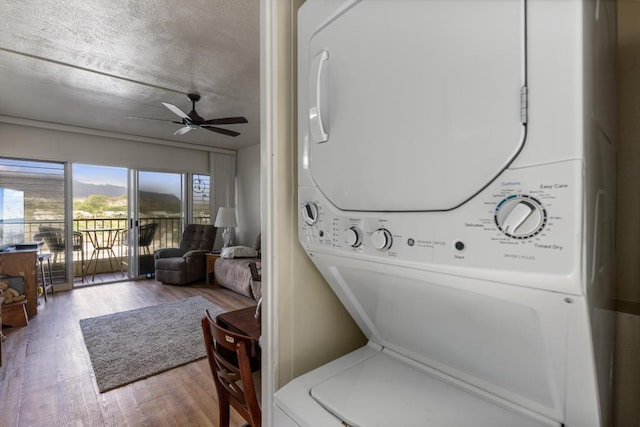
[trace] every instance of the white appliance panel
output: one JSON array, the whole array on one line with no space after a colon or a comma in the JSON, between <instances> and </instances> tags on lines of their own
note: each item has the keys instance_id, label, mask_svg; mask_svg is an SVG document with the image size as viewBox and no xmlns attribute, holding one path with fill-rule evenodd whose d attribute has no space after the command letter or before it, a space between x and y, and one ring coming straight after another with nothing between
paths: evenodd
<instances>
[{"instance_id":1,"label":"white appliance panel","mask_svg":"<svg viewBox=\"0 0 640 427\"><path fill-rule=\"evenodd\" d=\"M564 404L563 400L566 371L562 362L566 359L565 338L570 332L567 328L570 317L585 307L581 299L567 299L561 294L547 292L413 269L402 268L370 262L365 263L343 256L312 252L312 259L354 319L371 342L395 352L523 407L531 408L551 419L562 420Z\"/></svg>"},{"instance_id":2,"label":"white appliance panel","mask_svg":"<svg viewBox=\"0 0 640 427\"><path fill-rule=\"evenodd\" d=\"M383 427L394 426L418 427L423 426L452 427L466 426L485 427L527 427L560 426L557 422L533 418L506 407L490 401L484 396L477 395L431 375L410 362L399 359L389 352L383 351L339 373L314 386L311 390L311 396L330 412L350 426Z\"/></svg>"},{"instance_id":3,"label":"white appliance panel","mask_svg":"<svg viewBox=\"0 0 640 427\"><path fill-rule=\"evenodd\" d=\"M356 350L315 369L293 380L275 393L275 407L286 415L285 419L281 416L275 419L283 418L285 422L281 425L288 426L289 420L297 426L312 427L344 427L343 422L321 406L316 400L311 397L311 389L316 385L371 357L379 353L382 349L374 344L370 343ZM276 422L274 426L281 427Z\"/></svg>"},{"instance_id":4,"label":"white appliance panel","mask_svg":"<svg viewBox=\"0 0 640 427\"><path fill-rule=\"evenodd\" d=\"M307 250L335 251L364 259L424 268L453 274L578 295L583 294L581 241L583 230L582 207L582 184L583 162L576 160L514 170L508 170L478 195L461 207L449 212L344 212L336 208L316 187L299 187L299 240ZM509 200L521 200L525 203L534 202L540 206L542 215L539 226L531 227L530 232L522 236L509 235L495 223ZM374 233L381 229L388 230L391 236L390 248L380 250L375 247ZM316 210L316 220L311 226L304 219L305 207L310 202ZM354 247L350 230L355 230L361 237L359 244Z\"/></svg>"},{"instance_id":5,"label":"white appliance panel","mask_svg":"<svg viewBox=\"0 0 640 427\"><path fill-rule=\"evenodd\" d=\"M273 414L274 420L274 425L280 427L299 427L299 425L294 422L284 411L277 406L274 406Z\"/></svg>"},{"instance_id":6,"label":"white appliance panel","mask_svg":"<svg viewBox=\"0 0 640 427\"><path fill-rule=\"evenodd\" d=\"M512 161L524 144L525 133L521 118L521 90L525 86L524 19L524 1L451 1L445 0L423 1L403 0L393 2L371 1L358 2L316 29L309 42L308 75L299 84L308 91L309 107L304 120L309 127L308 161L313 180L332 203L343 210L376 211L416 211L452 209L470 198L490 182Z\"/></svg>"}]
</instances>

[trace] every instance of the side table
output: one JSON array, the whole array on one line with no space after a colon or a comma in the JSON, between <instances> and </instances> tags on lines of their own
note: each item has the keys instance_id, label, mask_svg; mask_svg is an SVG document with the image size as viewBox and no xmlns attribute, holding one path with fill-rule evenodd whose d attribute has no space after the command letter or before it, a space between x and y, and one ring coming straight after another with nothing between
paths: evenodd
<instances>
[{"instance_id":1,"label":"side table","mask_svg":"<svg viewBox=\"0 0 640 427\"><path fill-rule=\"evenodd\" d=\"M206 282L211 285L215 284L214 267L215 261L220 257L220 253L207 253L206 256Z\"/></svg>"},{"instance_id":2,"label":"side table","mask_svg":"<svg viewBox=\"0 0 640 427\"><path fill-rule=\"evenodd\" d=\"M29 317L37 316L37 301L38 297L37 292L37 250L16 250L11 252L4 252L0 253L0 271L7 275L14 276L22 276L24 280L24 294L26 297L26 311ZM9 310L5 304L5 316L7 316Z\"/></svg>"}]
</instances>

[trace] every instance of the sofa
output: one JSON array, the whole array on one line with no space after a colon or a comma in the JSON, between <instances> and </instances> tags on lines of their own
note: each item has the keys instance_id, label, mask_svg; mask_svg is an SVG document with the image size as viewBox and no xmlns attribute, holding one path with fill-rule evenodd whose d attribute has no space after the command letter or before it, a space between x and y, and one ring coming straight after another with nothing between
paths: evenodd
<instances>
[{"instance_id":1,"label":"sofa","mask_svg":"<svg viewBox=\"0 0 640 427\"><path fill-rule=\"evenodd\" d=\"M253 299L258 302L262 296L261 287L261 281L253 279L249 264L255 263L258 271L261 272L261 254L260 250L261 242L259 234L253 247L238 246L222 249L220 256L215 262L214 267L214 283L221 287L223 287Z\"/></svg>"}]
</instances>

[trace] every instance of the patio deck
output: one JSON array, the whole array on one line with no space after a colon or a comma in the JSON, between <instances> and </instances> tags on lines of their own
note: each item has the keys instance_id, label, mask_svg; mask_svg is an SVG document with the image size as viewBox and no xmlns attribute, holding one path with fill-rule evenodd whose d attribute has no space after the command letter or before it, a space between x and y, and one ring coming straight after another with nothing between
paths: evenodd
<instances>
[{"instance_id":1,"label":"patio deck","mask_svg":"<svg viewBox=\"0 0 640 427\"><path fill-rule=\"evenodd\" d=\"M129 248L127 244L127 235L129 220L125 218L96 218L92 219L74 219L73 224L73 230L83 233L82 250L73 251L74 275L74 286L78 286L128 280L128 270L127 257ZM139 220L140 226L152 223L157 223L158 227L148 248L141 249L140 274L153 273L153 263L152 254L155 249L170 247L178 247L182 232L180 218L162 218L146 217ZM51 227L64 229L64 221L26 221L22 223L24 229L22 241L32 241L41 239L40 227ZM54 284L67 282L65 275L65 258L64 253L60 252L56 254L44 243L40 249L41 253L52 253L51 264ZM95 244L101 245L103 237L98 233L90 237L87 230L99 230L102 229L112 229L114 234L110 243L111 250L96 250ZM200 217L195 219L193 223L209 223L209 217ZM81 261L84 257L85 278L82 282L82 272Z\"/></svg>"}]
</instances>

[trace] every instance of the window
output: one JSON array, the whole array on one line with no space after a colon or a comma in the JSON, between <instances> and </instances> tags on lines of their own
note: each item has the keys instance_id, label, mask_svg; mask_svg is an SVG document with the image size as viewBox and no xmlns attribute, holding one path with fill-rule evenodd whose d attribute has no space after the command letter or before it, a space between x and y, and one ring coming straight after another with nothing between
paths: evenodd
<instances>
[{"instance_id":1,"label":"window","mask_svg":"<svg viewBox=\"0 0 640 427\"><path fill-rule=\"evenodd\" d=\"M210 178L208 175L196 174L192 174L192 190L193 212L193 222L197 224L210 224Z\"/></svg>"},{"instance_id":2,"label":"window","mask_svg":"<svg viewBox=\"0 0 640 427\"><path fill-rule=\"evenodd\" d=\"M0 158L0 184L1 192L0 227L1 245L6 246L25 241L44 241L41 251L51 253L54 282L66 282L66 264L64 246L59 243L66 236L65 219L65 169L63 163L45 162Z\"/></svg>"}]
</instances>

